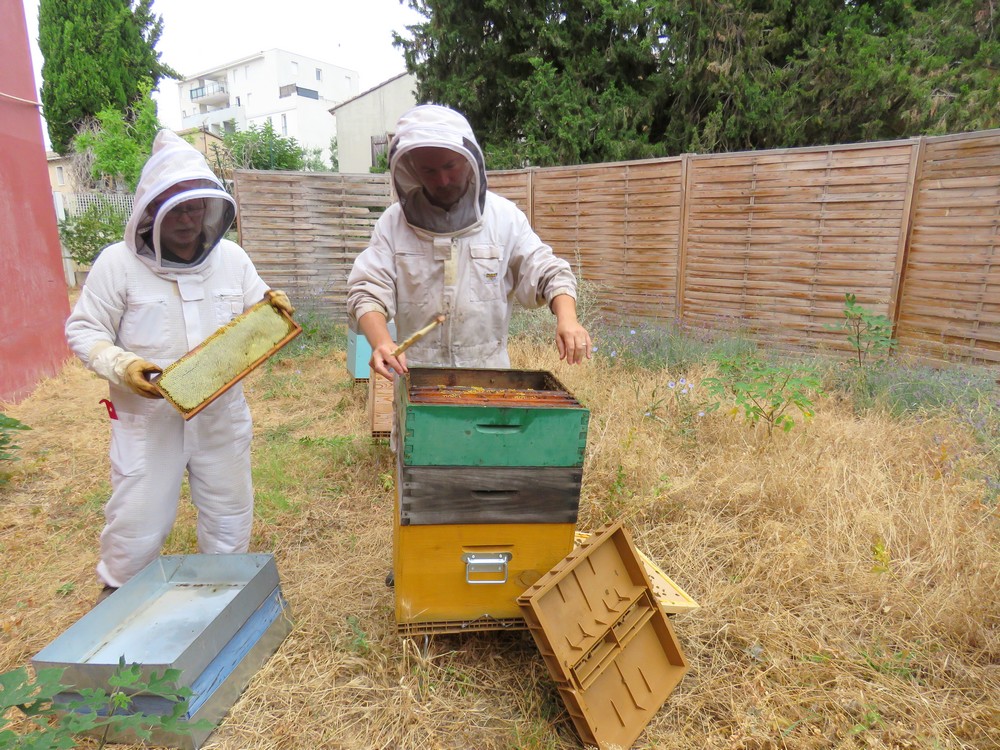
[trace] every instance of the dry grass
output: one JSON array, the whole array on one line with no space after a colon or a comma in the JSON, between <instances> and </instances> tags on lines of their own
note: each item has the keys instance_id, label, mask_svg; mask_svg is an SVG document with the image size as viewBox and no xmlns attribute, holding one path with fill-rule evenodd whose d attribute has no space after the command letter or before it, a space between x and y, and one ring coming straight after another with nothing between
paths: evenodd
<instances>
[{"instance_id":1,"label":"dry grass","mask_svg":"<svg viewBox=\"0 0 1000 750\"><path fill-rule=\"evenodd\" d=\"M644 748L1000 748L1000 525L996 506L983 504L983 481L967 478L981 456L960 425L937 421L909 422L853 415L841 401L823 399L812 422L768 441L721 415L703 421L688 435L642 416L667 375L602 366L565 367L548 350L517 344L514 367L552 370L592 412L580 521L584 531L621 517L644 551L703 606L672 621L692 669L639 740ZM390 748L561 749L580 745L530 637L523 632L436 636L426 643L400 639L395 632L391 591L382 584L391 556L391 455L367 436L364 386L353 386L341 353L327 357L284 359L251 375L247 388L255 418L254 460L258 495L252 550L274 552L296 628L251 684L207 746L216 749ZM22 436L23 456L12 484L0 493L0 614L0 672L20 666L90 608L98 589L93 574L107 483L107 430L99 381L73 362L25 402L2 409L35 428ZM195 552L191 513L184 510L166 552Z\"/></svg>"}]
</instances>

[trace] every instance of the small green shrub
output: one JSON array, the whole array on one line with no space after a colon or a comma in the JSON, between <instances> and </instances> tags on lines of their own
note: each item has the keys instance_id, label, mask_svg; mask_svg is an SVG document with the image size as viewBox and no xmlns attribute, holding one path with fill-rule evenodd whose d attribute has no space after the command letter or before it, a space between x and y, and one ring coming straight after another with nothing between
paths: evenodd
<instances>
[{"instance_id":1,"label":"small green shrub","mask_svg":"<svg viewBox=\"0 0 1000 750\"><path fill-rule=\"evenodd\" d=\"M60 240L68 252L70 258L80 265L91 265L102 250L109 245L122 240L128 213L101 196L96 201L89 205L81 214L68 217L59 223Z\"/></svg>"},{"instance_id":2,"label":"small green shrub","mask_svg":"<svg viewBox=\"0 0 1000 750\"><path fill-rule=\"evenodd\" d=\"M857 302L855 294L845 293L844 319L840 324L827 326L830 330L844 330L855 353L856 364L860 368L864 368L871 358L888 356L896 344L896 340L892 338L892 322L888 317L872 313Z\"/></svg>"},{"instance_id":3,"label":"small green shrub","mask_svg":"<svg viewBox=\"0 0 1000 750\"><path fill-rule=\"evenodd\" d=\"M32 429L13 417L0 413L0 460L16 460L14 452L20 449L20 446L16 443L15 436L17 432Z\"/></svg>"},{"instance_id":4,"label":"small green shrub","mask_svg":"<svg viewBox=\"0 0 1000 750\"><path fill-rule=\"evenodd\" d=\"M212 724L204 720L190 724L183 724L192 690L174 687L181 670L167 669L160 677L154 672L146 682L141 680L141 668L138 664L126 665L123 657L108 683L109 689L83 689L78 692L79 698L63 703L56 700L60 693L68 693L71 689L61 683L63 669L41 669L31 680L25 667L0 674L0 748L15 750L52 750L77 747L75 739L86 734L98 736L98 748L104 748L110 736L130 732L143 741L149 740L156 730L185 736L192 731L210 729ZM160 715L129 711L137 695L152 696L165 699L172 704L171 713ZM9 728L8 711L16 706L29 720L30 728L19 735Z\"/></svg>"},{"instance_id":5,"label":"small green shrub","mask_svg":"<svg viewBox=\"0 0 1000 750\"><path fill-rule=\"evenodd\" d=\"M776 426L787 433L796 424L791 412L794 408L807 419L813 416L812 398L821 394L821 382L815 370L806 366L764 362L749 354L719 359L719 376L703 379L703 384L711 396L719 399L731 397L736 401L735 414L742 410L745 421L754 426L763 421L770 439ZM708 405L709 411L719 410L721 400Z\"/></svg>"},{"instance_id":6,"label":"small green shrub","mask_svg":"<svg viewBox=\"0 0 1000 750\"><path fill-rule=\"evenodd\" d=\"M16 432L27 430L31 428L14 418L0 412L0 462L9 462L17 460L15 453L20 447L16 441ZM3 463L0 463L0 487L8 481L9 474L3 470Z\"/></svg>"}]
</instances>

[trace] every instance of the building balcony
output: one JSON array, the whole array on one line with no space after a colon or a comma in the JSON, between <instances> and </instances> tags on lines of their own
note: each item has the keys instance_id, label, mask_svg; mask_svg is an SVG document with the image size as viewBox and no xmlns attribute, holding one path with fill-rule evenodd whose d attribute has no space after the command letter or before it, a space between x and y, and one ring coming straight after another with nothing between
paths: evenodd
<instances>
[{"instance_id":1,"label":"building balcony","mask_svg":"<svg viewBox=\"0 0 1000 750\"><path fill-rule=\"evenodd\" d=\"M227 86L223 83L213 81L209 81L203 85L190 90L189 94L191 101L200 104L209 104L228 103L229 96Z\"/></svg>"},{"instance_id":2,"label":"building balcony","mask_svg":"<svg viewBox=\"0 0 1000 750\"><path fill-rule=\"evenodd\" d=\"M225 132L227 122L231 122L237 129L242 130L246 128L246 115L243 107L232 106L207 112L193 114L182 119L182 128L199 128L206 127L212 132Z\"/></svg>"}]
</instances>

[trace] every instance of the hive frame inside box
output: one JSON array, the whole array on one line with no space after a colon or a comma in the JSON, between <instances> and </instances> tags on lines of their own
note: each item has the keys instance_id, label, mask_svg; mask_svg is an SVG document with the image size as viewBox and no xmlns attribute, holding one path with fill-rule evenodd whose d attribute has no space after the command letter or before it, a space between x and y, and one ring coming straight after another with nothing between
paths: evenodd
<instances>
[{"instance_id":1,"label":"hive frame inside box","mask_svg":"<svg viewBox=\"0 0 1000 750\"><path fill-rule=\"evenodd\" d=\"M397 630L403 636L525 628L525 623L516 600L520 593L572 550L582 471L583 450L579 415L565 414L575 426L567 431L572 446L555 456L569 466L505 466L503 451L486 450L485 462L497 461L497 466L404 465L404 439L412 436L410 427L400 429L401 413L406 407L408 380L404 375L395 379L394 426L397 435L396 494L394 501L393 557ZM404 507L404 487L425 484L438 472L445 482L480 475L472 495L480 495L510 510L499 513L484 511L478 516L460 490L447 489L457 522L453 523L442 517L446 505L426 489L417 495L409 494L410 505ZM510 500L497 484L499 474L513 475L528 473L553 490L553 497L534 509ZM514 371L457 371L453 368L411 368L411 375L447 378L456 373L460 378L526 378L533 381L543 374L552 386L565 390L549 373ZM496 568L503 568L504 583L470 585L467 565L492 564L496 555L505 553L511 556ZM486 430L486 439L509 445L507 425ZM434 429L455 430L455 425L434 421ZM523 490L526 482L512 480L512 488ZM428 454L410 450L405 455L423 458ZM481 559L462 563L469 556L477 556Z\"/></svg>"},{"instance_id":2,"label":"hive frame inside box","mask_svg":"<svg viewBox=\"0 0 1000 750\"><path fill-rule=\"evenodd\" d=\"M221 721L257 671L277 649L292 628L288 605L281 593L276 568L271 555L240 554L234 555L187 555L159 557L32 658L33 669L63 668L62 682L72 689L56 696L56 702L65 703L80 699L79 689L108 687L108 680L119 667L119 657L140 665L143 682L172 668L182 672L175 684L193 690L186 714L180 719L181 732L154 731L153 743L197 750ZM170 716L176 704L164 698L137 695L128 711ZM113 742L138 742L133 733L125 732L110 737ZM212 726L206 729L193 727L204 719Z\"/></svg>"}]
</instances>

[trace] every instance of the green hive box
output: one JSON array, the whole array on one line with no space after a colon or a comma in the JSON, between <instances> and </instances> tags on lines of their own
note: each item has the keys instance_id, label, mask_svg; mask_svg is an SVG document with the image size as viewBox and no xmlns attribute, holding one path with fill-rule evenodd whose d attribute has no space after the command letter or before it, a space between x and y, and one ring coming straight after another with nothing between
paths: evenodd
<instances>
[{"instance_id":1,"label":"green hive box","mask_svg":"<svg viewBox=\"0 0 1000 750\"><path fill-rule=\"evenodd\" d=\"M406 375L396 379L395 409L403 466L565 467L582 467L585 453L589 413L556 378L546 371L412 367Z\"/></svg>"}]
</instances>

